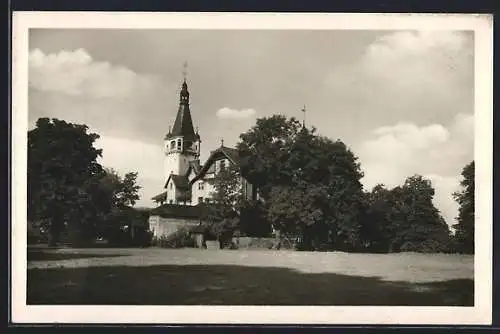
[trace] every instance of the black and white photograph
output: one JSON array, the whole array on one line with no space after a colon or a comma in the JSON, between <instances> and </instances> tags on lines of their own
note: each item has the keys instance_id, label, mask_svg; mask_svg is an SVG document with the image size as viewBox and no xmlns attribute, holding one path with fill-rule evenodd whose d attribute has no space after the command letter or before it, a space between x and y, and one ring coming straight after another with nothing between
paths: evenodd
<instances>
[{"instance_id":1,"label":"black and white photograph","mask_svg":"<svg viewBox=\"0 0 500 334\"><path fill-rule=\"evenodd\" d=\"M277 14L101 13L38 13L14 14L12 135L13 141L12 291L14 320L39 322L354 323L485 324L491 322L492 204L492 18L486 15Z\"/></svg>"}]
</instances>

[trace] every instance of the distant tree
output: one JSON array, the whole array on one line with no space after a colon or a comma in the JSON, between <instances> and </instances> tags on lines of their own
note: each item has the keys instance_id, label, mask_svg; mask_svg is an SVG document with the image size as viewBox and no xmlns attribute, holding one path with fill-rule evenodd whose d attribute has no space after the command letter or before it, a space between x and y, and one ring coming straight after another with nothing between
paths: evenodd
<instances>
[{"instance_id":1,"label":"distant tree","mask_svg":"<svg viewBox=\"0 0 500 334\"><path fill-rule=\"evenodd\" d=\"M419 175L415 175L407 178L403 186L392 189L392 202L393 208L389 214L389 219L391 223L392 237L390 251L394 250L424 252L447 252L451 241L449 228L432 201L435 192L430 181Z\"/></svg>"},{"instance_id":2,"label":"distant tree","mask_svg":"<svg viewBox=\"0 0 500 334\"><path fill-rule=\"evenodd\" d=\"M139 199L139 193L140 187L136 183L138 172L132 172L127 173L122 177L113 169L107 168L100 181L101 192L107 195L102 201L107 201L107 209L104 213L104 218L98 228L98 234L102 237L114 242L117 238L133 237L134 229L138 227L145 230L145 223L147 218L142 211L132 208Z\"/></svg>"},{"instance_id":3,"label":"distant tree","mask_svg":"<svg viewBox=\"0 0 500 334\"><path fill-rule=\"evenodd\" d=\"M101 187L105 189L109 193L113 208L118 209L126 207L134 206L136 202L140 199L139 194L140 186L136 184L138 173L136 172L131 172L127 173L122 177L114 170L110 168L106 168L103 176L101 179Z\"/></svg>"},{"instance_id":4,"label":"distant tree","mask_svg":"<svg viewBox=\"0 0 500 334\"><path fill-rule=\"evenodd\" d=\"M28 133L28 219L32 221L40 221L44 223L49 232L51 245L57 242L67 223L85 235L90 236L95 228L95 218L103 209L101 200L104 195L99 190L99 181L104 172L102 167L96 160L101 154L101 150L94 148L93 144L100 137L96 134L87 132L88 126L69 123L58 119L40 118L36 123L36 127Z\"/></svg>"},{"instance_id":5,"label":"distant tree","mask_svg":"<svg viewBox=\"0 0 500 334\"><path fill-rule=\"evenodd\" d=\"M474 160L463 168L462 173L462 178L461 182L462 190L453 194L455 199L459 205L459 213L457 218L457 222L453 227L455 230L455 239L459 251L472 254L474 253L474 210L475 206L474 201L475 173Z\"/></svg>"},{"instance_id":6,"label":"distant tree","mask_svg":"<svg viewBox=\"0 0 500 334\"><path fill-rule=\"evenodd\" d=\"M396 207L396 203L391 190L386 189L383 184L378 184L370 192L366 194L366 210L362 220L360 233L362 241L368 251L375 252L388 252L391 246L395 225L391 220L396 217L391 217L391 213Z\"/></svg>"}]
</instances>

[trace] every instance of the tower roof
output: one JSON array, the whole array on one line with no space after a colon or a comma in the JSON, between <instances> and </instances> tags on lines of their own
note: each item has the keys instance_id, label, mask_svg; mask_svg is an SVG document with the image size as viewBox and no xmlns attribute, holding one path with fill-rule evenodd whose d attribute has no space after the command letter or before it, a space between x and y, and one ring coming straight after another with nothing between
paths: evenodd
<instances>
[{"instance_id":1,"label":"tower roof","mask_svg":"<svg viewBox=\"0 0 500 334\"><path fill-rule=\"evenodd\" d=\"M197 133L195 133L192 120L189 104L189 93L187 84L185 79L180 93L180 98L179 107L175 121L171 131L167 134L166 138L176 137L180 136L189 141L195 141L199 137Z\"/></svg>"}]
</instances>

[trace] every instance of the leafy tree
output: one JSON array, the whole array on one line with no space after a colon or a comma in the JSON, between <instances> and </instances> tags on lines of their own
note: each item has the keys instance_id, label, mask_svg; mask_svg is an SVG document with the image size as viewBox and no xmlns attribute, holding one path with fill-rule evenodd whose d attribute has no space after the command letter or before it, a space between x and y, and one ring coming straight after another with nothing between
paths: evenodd
<instances>
[{"instance_id":1,"label":"leafy tree","mask_svg":"<svg viewBox=\"0 0 500 334\"><path fill-rule=\"evenodd\" d=\"M268 216L275 230L279 231L277 237L288 236L300 237L302 246L308 249L315 248L317 244L326 242L335 243L339 248L356 247L359 240L359 217L363 210L363 195L360 180L362 176L357 159L341 140L333 142L328 138L316 135L315 129L298 128L299 124L294 118L288 120L276 116L260 123L268 126L261 129L257 126L250 131L252 138L266 138L267 142L260 143L259 152L268 152L259 154L252 162L265 173L264 195L269 209ZM270 137L269 133L273 133L277 139ZM242 147L249 147L248 143L243 143ZM272 131L271 126L279 127ZM243 141L248 138L242 135ZM276 240L279 247L280 240ZM259 131L264 132L259 136Z\"/></svg>"},{"instance_id":2,"label":"leafy tree","mask_svg":"<svg viewBox=\"0 0 500 334\"><path fill-rule=\"evenodd\" d=\"M246 132L240 135L240 141L237 146L241 159L241 170L243 174L252 184L258 187L260 196L267 200L272 188L277 185L286 185L290 180L290 174L282 168L282 164L287 158L293 144L301 129L301 123L294 118L287 119L284 115L274 115L267 118L259 118L254 126Z\"/></svg>"},{"instance_id":3,"label":"leafy tree","mask_svg":"<svg viewBox=\"0 0 500 334\"><path fill-rule=\"evenodd\" d=\"M444 252L448 250L450 239L450 231L448 226L440 214L438 209L434 205L432 201L435 192L430 181L419 175L415 175L406 179L405 183L402 188L403 194L403 205L402 209L406 216L406 229L401 230L401 233L397 234L396 242L399 242L403 251L438 252Z\"/></svg>"},{"instance_id":4,"label":"leafy tree","mask_svg":"<svg viewBox=\"0 0 500 334\"><path fill-rule=\"evenodd\" d=\"M457 218L457 222L453 227L455 230L455 238L459 251L472 254L474 253L474 210L475 206L474 202L475 172L474 160L464 167L461 174L462 178L461 182L462 190L453 194L455 199L459 205L459 213Z\"/></svg>"},{"instance_id":5,"label":"leafy tree","mask_svg":"<svg viewBox=\"0 0 500 334\"><path fill-rule=\"evenodd\" d=\"M101 189L107 196L102 200L108 202L106 213L105 217L99 227L99 235L107 239L113 243L126 243L129 238L133 238L136 229L141 231L146 229L147 216L143 212L132 207L139 198L138 192L141 188L136 184L137 172L132 172L126 173L122 178L115 170L107 168L104 175L100 180L100 185Z\"/></svg>"},{"instance_id":6,"label":"leafy tree","mask_svg":"<svg viewBox=\"0 0 500 334\"><path fill-rule=\"evenodd\" d=\"M415 175L406 179L404 185L388 190L382 185L376 185L368 195L368 207L361 231L362 238L368 245L368 250L379 252L407 251L426 252L442 252L449 251L451 240L448 226L432 202L434 190L430 181L419 175Z\"/></svg>"},{"instance_id":7,"label":"leafy tree","mask_svg":"<svg viewBox=\"0 0 500 334\"><path fill-rule=\"evenodd\" d=\"M388 252L390 248L394 231L395 224L393 224L391 213L396 207L396 202L391 191L385 188L384 184L377 184L372 190L372 191L366 194L366 210L362 220L360 232L362 241L368 251L375 252Z\"/></svg>"},{"instance_id":8,"label":"leafy tree","mask_svg":"<svg viewBox=\"0 0 500 334\"><path fill-rule=\"evenodd\" d=\"M104 172L102 166L96 161L102 151L93 147L94 142L100 137L96 134L87 132L88 126L69 123L56 119L40 118L36 123L36 127L28 133L28 220L44 222L49 231L51 245L58 242L61 233L67 224L87 236L91 235L95 227L95 218L102 210L101 193L99 189L99 180Z\"/></svg>"},{"instance_id":9,"label":"leafy tree","mask_svg":"<svg viewBox=\"0 0 500 334\"><path fill-rule=\"evenodd\" d=\"M243 194L239 168L235 164L231 164L218 172L213 181L214 190L211 197L213 202L208 206L208 210L205 214L204 220L209 220L209 224L210 232L215 235L222 244L226 242L233 232L238 227L241 211L245 200Z\"/></svg>"}]
</instances>

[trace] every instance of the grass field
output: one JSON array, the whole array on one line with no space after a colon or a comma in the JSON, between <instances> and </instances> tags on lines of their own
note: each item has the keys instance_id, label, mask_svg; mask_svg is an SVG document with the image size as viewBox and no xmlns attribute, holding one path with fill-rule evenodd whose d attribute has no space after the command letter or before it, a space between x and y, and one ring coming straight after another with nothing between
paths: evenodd
<instances>
[{"instance_id":1,"label":"grass field","mask_svg":"<svg viewBox=\"0 0 500 334\"><path fill-rule=\"evenodd\" d=\"M169 305L352 305L473 306L474 299L473 274L473 256L436 254L359 254L335 252L322 253L260 250L240 250L156 249L91 249L28 250L27 304Z\"/></svg>"}]
</instances>

